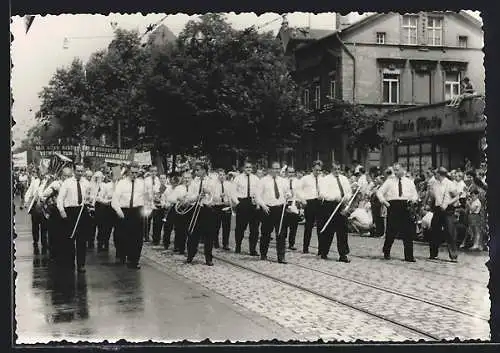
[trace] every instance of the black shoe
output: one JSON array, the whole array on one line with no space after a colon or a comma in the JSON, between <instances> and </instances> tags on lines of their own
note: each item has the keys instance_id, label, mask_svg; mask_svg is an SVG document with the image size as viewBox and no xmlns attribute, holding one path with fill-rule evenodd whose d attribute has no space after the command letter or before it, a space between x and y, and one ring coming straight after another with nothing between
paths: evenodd
<instances>
[{"instance_id":1,"label":"black shoe","mask_svg":"<svg viewBox=\"0 0 500 353\"><path fill-rule=\"evenodd\" d=\"M78 266L77 272L80 273L85 273L86 271L86 270L84 266L80 266L79 268Z\"/></svg>"},{"instance_id":2,"label":"black shoe","mask_svg":"<svg viewBox=\"0 0 500 353\"><path fill-rule=\"evenodd\" d=\"M174 248L173 252L175 253L179 253L180 251L181 250L177 249Z\"/></svg>"},{"instance_id":3,"label":"black shoe","mask_svg":"<svg viewBox=\"0 0 500 353\"><path fill-rule=\"evenodd\" d=\"M278 263L283 264L287 264L287 261L283 259L279 260L278 259Z\"/></svg>"},{"instance_id":4,"label":"black shoe","mask_svg":"<svg viewBox=\"0 0 500 353\"><path fill-rule=\"evenodd\" d=\"M340 256L339 260L337 261L340 262L349 263L351 262L349 258L346 256Z\"/></svg>"},{"instance_id":5,"label":"black shoe","mask_svg":"<svg viewBox=\"0 0 500 353\"><path fill-rule=\"evenodd\" d=\"M328 258L328 256L326 255L321 255L321 259L327 260Z\"/></svg>"},{"instance_id":6,"label":"black shoe","mask_svg":"<svg viewBox=\"0 0 500 353\"><path fill-rule=\"evenodd\" d=\"M390 260L391 258L392 257L388 254L384 254L384 259L386 260Z\"/></svg>"},{"instance_id":7,"label":"black shoe","mask_svg":"<svg viewBox=\"0 0 500 353\"><path fill-rule=\"evenodd\" d=\"M250 256L259 256L259 255L256 251L252 251L251 253L250 251Z\"/></svg>"},{"instance_id":8,"label":"black shoe","mask_svg":"<svg viewBox=\"0 0 500 353\"><path fill-rule=\"evenodd\" d=\"M150 242L150 238L144 238L144 242Z\"/></svg>"},{"instance_id":9,"label":"black shoe","mask_svg":"<svg viewBox=\"0 0 500 353\"><path fill-rule=\"evenodd\" d=\"M40 251L38 247L34 247L33 251L34 255L39 255L40 253Z\"/></svg>"},{"instance_id":10,"label":"black shoe","mask_svg":"<svg viewBox=\"0 0 500 353\"><path fill-rule=\"evenodd\" d=\"M297 248L293 246L289 246L289 250L293 250L293 251L297 250Z\"/></svg>"},{"instance_id":11,"label":"black shoe","mask_svg":"<svg viewBox=\"0 0 500 353\"><path fill-rule=\"evenodd\" d=\"M308 254L309 252L310 251L306 249L301 252L304 254Z\"/></svg>"},{"instance_id":12,"label":"black shoe","mask_svg":"<svg viewBox=\"0 0 500 353\"><path fill-rule=\"evenodd\" d=\"M220 245L218 244L214 244L214 246L212 246L216 249L219 249L220 247Z\"/></svg>"},{"instance_id":13,"label":"black shoe","mask_svg":"<svg viewBox=\"0 0 500 353\"><path fill-rule=\"evenodd\" d=\"M206 265L209 266L213 266L214 265L212 261L206 261Z\"/></svg>"},{"instance_id":14,"label":"black shoe","mask_svg":"<svg viewBox=\"0 0 500 353\"><path fill-rule=\"evenodd\" d=\"M191 264L193 261L193 259L191 258L187 258L185 262L187 264Z\"/></svg>"},{"instance_id":15,"label":"black shoe","mask_svg":"<svg viewBox=\"0 0 500 353\"><path fill-rule=\"evenodd\" d=\"M265 255L261 255L260 258L260 260L267 260L267 256Z\"/></svg>"},{"instance_id":16,"label":"black shoe","mask_svg":"<svg viewBox=\"0 0 500 353\"><path fill-rule=\"evenodd\" d=\"M223 249L223 250L230 251L231 250L228 246L224 246Z\"/></svg>"},{"instance_id":17,"label":"black shoe","mask_svg":"<svg viewBox=\"0 0 500 353\"><path fill-rule=\"evenodd\" d=\"M406 262L416 262L415 258L408 258L410 259L405 259Z\"/></svg>"},{"instance_id":18,"label":"black shoe","mask_svg":"<svg viewBox=\"0 0 500 353\"><path fill-rule=\"evenodd\" d=\"M154 241L153 240L152 245L156 246L159 245L159 241Z\"/></svg>"},{"instance_id":19,"label":"black shoe","mask_svg":"<svg viewBox=\"0 0 500 353\"><path fill-rule=\"evenodd\" d=\"M454 263L457 263L458 261L458 259L456 258L451 258L450 261Z\"/></svg>"},{"instance_id":20,"label":"black shoe","mask_svg":"<svg viewBox=\"0 0 500 353\"><path fill-rule=\"evenodd\" d=\"M235 251L236 254L241 254L241 248L236 248Z\"/></svg>"},{"instance_id":21,"label":"black shoe","mask_svg":"<svg viewBox=\"0 0 500 353\"><path fill-rule=\"evenodd\" d=\"M432 260L437 260L438 258L438 256L429 256L429 259Z\"/></svg>"}]
</instances>

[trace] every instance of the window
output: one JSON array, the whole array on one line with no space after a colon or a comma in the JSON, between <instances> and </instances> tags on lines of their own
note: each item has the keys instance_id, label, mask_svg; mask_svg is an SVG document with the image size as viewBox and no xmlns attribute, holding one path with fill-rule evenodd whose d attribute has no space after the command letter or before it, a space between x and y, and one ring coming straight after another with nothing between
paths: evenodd
<instances>
[{"instance_id":1,"label":"window","mask_svg":"<svg viewBox=\"0 0 500 353\"><path fill-rule=\"evenodd\" d=\"M449 100L456 96L460 95L460 73L458 72L446 72L445 77L445 100Z\"/></svg>"},{"instance_id":2,"label":"window","mask_svg":"<svg viewBox=\"0 0 500 353\"><path fill-rule=\"evenodd\" d=\"M303 106L307 109L311 108L310 107L310 94L309 89L305 89L303 95Z\"/></svg>"},{"instance_id":3,"label":"window","mask_svg":"<svg viewBox=\"0 0 500 353\"><path fill-rule=\"evenodd\" d=\"M376 36L376 40L377 44L385 44L385 39L386 33L384 32L377 32Z\"/></svg>"},{"instance_id":4,"label":"window","mask_svg":"<svg viewBox=\"0 0 500 353\"><path fill-rule=\"evenodd\" d=\"M409 144L401 145L397 147L397 160L403 167L409 171L421 173L426 170L432 167L432 143L418 143L416 144Z\"/></svg>"},{"instance_id":5,"label":"window","mask_svg":"<svg viewBox=\"0 0 500 353\"><path fill-rule=\"evenodd\" d=\"M383 73L383 102L386 103L396 104L399 103L399 74L389 74Z\"/></svg>"},{"instance_id":6,"label":"window","mask_svg":"<svg viewBox=\"0 0 500 353\"><path fill-rule=\"evenodd\" d=\"M318 109L321 107L321 92L320 87L321 86L317 85L315 87L315 108Z\"/></svg>"},{"instance_id":7,"label":"window","mask_svg":"<svg viewBox=\"0 0 500 353\"><path fill-rule=\"evenodd\" d=\"M331 99L335 99L336 97L336 82L334 78L330 78L329 95Z\"/></svg>"},{"instance_id":8,"label":"window","mask_svg":"<svg viewBox=\"0 0 500 353\"><path fill-rule=\"evenodd\" d=\"M427 41L428 45L437 46L441 46L442 44L442 34L443 28L442 26L443 22L443 18L430 17L428 18L427 31L428 39Z\"/></svg>"},{"instance_id":9,"label":"window","mask_svg":"<svg viewBox=\"0 0 500 353\"><path fill-rule=\"evenodd\" d=\"M418 16L412 15L404 15L403 18L403 25L402 27L404 44L416 45L417 44L417 40Z\"/></svg>"},{"instance_id":10,"label":"window","mask_svg":"<svg viewBox=\"0 0 500 353\"><path fill-rule=\"evenodd\" d=\"M461 48L467 48L468 46L468 37L466 36L459 36L458 39L458 46Z\"/></svg>"}]
</instances>

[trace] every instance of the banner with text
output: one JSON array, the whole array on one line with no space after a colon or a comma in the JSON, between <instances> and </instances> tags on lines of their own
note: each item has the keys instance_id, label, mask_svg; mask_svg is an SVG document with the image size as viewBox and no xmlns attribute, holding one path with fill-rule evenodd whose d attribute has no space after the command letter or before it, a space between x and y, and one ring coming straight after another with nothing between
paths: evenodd
<instances>
[{"instance_id":1,"label":"banner with text","mask_svg":"<svg viewBox=\"0 0 500 353\"><path fill-rule=\"evenodd\" d=\"M13 166L16 168L26 168L28 163L27 152L26 150L25 152L17 153L18 154L13 154L12 158L13 162Z\"/></svg>"},{"instance_id":2,"label":"banner with text","mask_svg":"<svg viewBox=\"0 0 500 353\"><path fill-rule=\"evenodd\" d=\"M134 153L134 162L140 165L145 165L149 166L152 165L151 153L149 151L147 152L138 152Z\"/></svg>"},{"instance_id":3,"label":"banner with text","mask_svg":"<svg viewBox=\"0 0 500 353\"><path fill-rule=\"evenodd\" d=\"M55 145L43 146L39 145L35 147L35 151L39 152L42 157L52 156L51 155L57 152L69 157L79 156L84 157L91 157L124 162L133 160L133 151L130 149L121 149L114 147L78 145Z\"/></svg>"}]
</instances>

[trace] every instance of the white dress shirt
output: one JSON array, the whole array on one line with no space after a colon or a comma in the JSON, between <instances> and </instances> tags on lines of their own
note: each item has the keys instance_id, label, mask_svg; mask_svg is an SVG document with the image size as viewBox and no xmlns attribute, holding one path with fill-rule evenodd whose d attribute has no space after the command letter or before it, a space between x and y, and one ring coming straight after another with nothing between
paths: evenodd
<instances>
[{"instance_id":1,"label":"white dress shirt","mask_svg":"<svg viewBox=\"0 0 500 353\"><path fill-rule=\"evenodd\" d=\"M234 181L235 187L235 198L247 198L248 196L247 190L248 182L248 176L243 173L235 177ZM250 174L250 197L254 197L256 193L257 186L259 182L259 178L254 174Z\"/></svg>"},{"instance_id":2,"label":"white dress shirt","mask_svg":"<svg viewBox=\"0 0 500 353\"><path fill-rule=\"evenodd\" d=\"M190 186L188 186L184 184L178 184L166 198L168 203L175 204L180 201L184 199L187 195L189 187Z\"/></svg>"},{"instance_id":3,"label":"white dress shirt","mask_svg":"<svg viewBox=\"0 0 500 353\"><path fill-rule=\"evenodd\" d=\"M435 202L435 206L440 207L445 206L447 207L453 198L458 195L458 191L456 185L456 183L445 177L442 181L436 181L432 186L432 191L434 198Z\"/></svg>"},{"instance_id":4,"label":"white dress shirt","mask_svg":"<svg viewBox=\"0 0 500 353\"><path fill-rule=\"evenodd\" d=\"M278 188L279 193L279 197L277 200L275 193L275 186L274 179L271 175L267 175L261 179L257 186L255 195L257 204L269 206L276 206L283 205L291 194L289 184L289 180L276 175L276 184Z\"/></svg>"},{"instance_id":5,"label":"white dress shirt","mask_svg":"<svg viewBox=\"0 0 500 353\"><path fill-rule=\"evenodd\" d=\"M479 214L481 210L481 203L479 199L476 199L471 202L469 210L471 214Z\"/></svg>"},{"instance_id":6,"label":"white dress shirt","mask_svg":"<svg viewBox=\"0 0 500 353\"><path fill-rule=\"evenodd\" d=\"M300 198L300 180L296 178L287 178L288 185L292 196L293 200L299 200Z\"/></svg>"},{"instance_id":7,"label":"white dress shirt","mask_svg":"<svg viewBox=\"0 0 500 353\"><path fill-rule=\"evenodd\" d=\"M41 200L44 201L54 193L52 192L57 192L59 191L62 184L62 181L60 180L53 180L49 185L43 192L40 197Z\"/></svg>"},{"instance_id":8,"label":"white dress shirt","mask_svg":"<svg viewBox=\"0 0 500 353\"><path fill-rule=\"evenodd\" d=\"M200 193L200 183L202 183L202 192L205 192L207 194L201 199L200 203L203 205L213 205L214 201L213 197L215 193L215 187L213 179L207 176L202 179L198 178L196 179L189 185L187 199L193 202L197 201Z\"/></svg>"},{"instance_id":9,"label":"white dress shirt","mask_svg":"<svg viewBox=\"0 0 500 353\"><path fill-rule=\"evenodd\" d=\"M74 176L67 179L62 183L57 199L57 206L60 212L63 213L65 207L77 207L82 205L78 203L77 181ZM85 200L85 195L89 192L86 190L90 187L90 183L85 178L81 177L79 181L80 186L81 190L82 200L82 204Z\"/></svg>"},{"instance_id":10,"label":"white dress shirt","mask_svg":"<svg viewBox=\"0 0 500 353\"><path fill-rule=\"evenodd\" d=\"M302 177L300 181L299 193L298 193L301 200L305 201L319 198L320 192L319 193L320 186L319 186L321 178L324 176L318 175L316 180L316 178L312 173ZM318 180L318 185L315 181Z\"/></svg>"},{"instance_id":11,"label":"white dress shirt","mask_svg":"<svg viewBox=\"0 0 500 353\"><path fill-rule=\"evenodd\" d=\"M171 184L166 184L165 187L166 187L164 191L161 196L161 203L162 207L169 207L171 204L172 203L168 201L170 195L172 194L173 190Z\"/></svg>"},{"instance_id":12,"label":"white dress shirt","mask_svg":"<svg viewBox=\"0 0 500 353\"><path fill-rule=\"evenodd\" d=\"M39 189L40 183L40 179L37 177L33 178L32 178L31 182L25 194L25 198L24 202L28 202L32 197L36 195L37 190Z\"/></svg>"},{"instance_id":13,"label":"white dress shirt","mask_svg":"<svg viewBox=\"0 0 500 353\"><path fill-rule=\"evenodd\" d=\"M324 177L319 179L320 197L327 201L335 201L340 202L342 198L341 191L337 179L337 177L330 173ZM352 189L348 178L343 175L339 174L338 177L341 185L344 192L344 198L349 200L352 196Z\"/></svg>"},{"instance_id":14,"label":"white dress shirt","mask_svg":"<svg viewBox=\"0 0 500 353\"><path fill-rule=\"evenodd\" d=\"M401 178L402 191L402 195L399 196L399 177L393 177L385 180L385 181L382 185L377 192L377 196L381 202L387 201L398 200L405 200L418 201L418 194L414 182L410 179L406 177Z\"/></svg>"},{"instance_id":15,"label":"white dress shirt","mask_svg":"<svg viewBox=\"0 0 500 353\"><path fill-rule=\"evenodd\" d=\"M110 204L112 200L114 189L114 183L111 181L107 182L102 182L100 185L100 189L98 185L97 188L96 192L99 191L96 195L96 202L98 202L106 204Z\"/></svg>"},{"instance_id":16,"label":"white dress shirt","mask_svg":"<svg viewBox=\"0 0 500 353\"><path fill-rule=\"evenodd\" d=\"M230 182L225 180L221 183L220 179L217 178L217 179L213 181L214 188L214 192L213 199L215 205L227 205L232 201L234 196L231 194L232 190L231 184ZM222 194L224 194L224 199L222 199ZM221 189L224 188L224 190Z\"/></svg>"},{"instance_id":17,"label":"white dress shirt","mask_svg":"<svg viewBox=\"0 0 500 353\"><path fill-rule=\"evenodd\" d=\"M114 191L111 204L113 208L118 212L122 208L130 208L130 204L132 189L132 181L128 176L117 183ZM145 206L148 198L147 191L145 185L144 179L140 178L136 178L134 181L134 191L132 207L140 207Z\"/></svg>"}]
</instances>

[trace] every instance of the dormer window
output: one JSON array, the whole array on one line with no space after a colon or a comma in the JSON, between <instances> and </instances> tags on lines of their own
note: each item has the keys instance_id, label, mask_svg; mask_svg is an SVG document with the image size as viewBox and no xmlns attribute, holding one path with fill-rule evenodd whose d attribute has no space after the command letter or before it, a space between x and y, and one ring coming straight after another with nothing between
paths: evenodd
<instances>
[{"instance_id":1,"label":"dormer window","mask_svg":"<svg viewBox=\"0 0 500 353\"><path fill-rule=\"evenodd\" d=\"M376 43L379 44L385 44L386 33L384 32L377 32L376 35Z\"/></svg>"},{"instance_id":2,"label":"dormer window","mask_svg":"<svg viewBox=\"0 0 500 353\"><path fill-rule=\"evenodd\" d=\"M461 48L467 48L468 46L468 37L466 36L459 36L458 39L458 46Z\"/></svg>"},{"instance_id":3,"label":"dormer window","mask_svg":"<svg viewBox=\"0 0 500 353\"><path fill-rule=\"evenodd\" d=\"M418 20L418 16L414 15L404 15L403 18L402 28L403 34L403 38L404 44L412 45L416 45L417 43Z\"/></svg>"}]
</instances>

